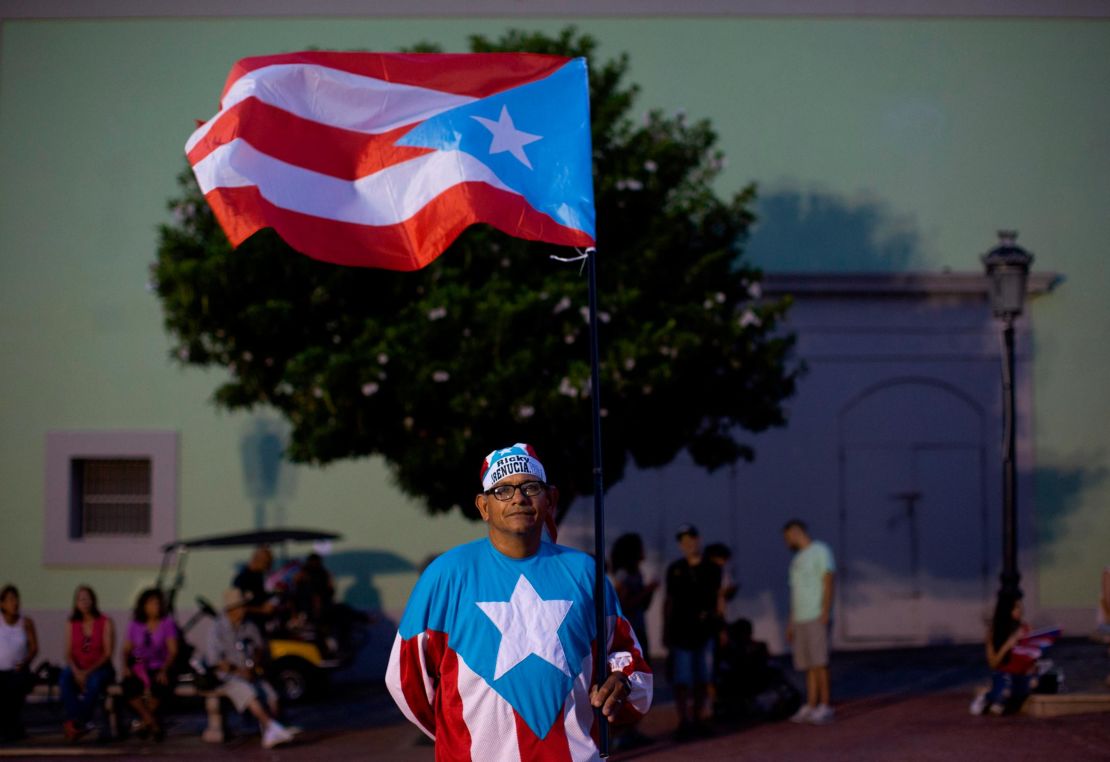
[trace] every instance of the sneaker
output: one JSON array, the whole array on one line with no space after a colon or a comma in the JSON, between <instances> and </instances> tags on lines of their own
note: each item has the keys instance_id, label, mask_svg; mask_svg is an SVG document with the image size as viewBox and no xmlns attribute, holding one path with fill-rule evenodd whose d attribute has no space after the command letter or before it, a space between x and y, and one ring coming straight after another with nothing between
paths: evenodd
<instances>
[{"instance_id":1,"label":"sneaker","mask_svg":"<svg viewBox=\"0 0 1110 762\"><path fill-rule=\"evenodd\" d=\"M817 725L824 725L832 722L834 714L834 710L826 704L822 704L811 710L808 719L809 723Z\"/></svg>"},{"instance_id":2,"label":"sneaker","mask_svg":"<svg viewBox=\"0 0 1110 762\"><path fill-rule=\"evenodd\" d=\"M985 691L976 696L970 705L969 709L970 715L979 716L985 713L988 707L987 694Z\"/></svg>"},{"instance_id":3,"label":"sneaker","mask_svg":"<svg viewBox=\"0 0 1110 762\"><path fill-rule=\"evenodd\" d=\"M286 728L276 721L272 720L268 725L263 734L262 741L263 748L269 749L281 744L290 743L294 737Z\"/></svg>"},{"instance_id":4,"label":"sneaker","mask_svg":"<svg viewBox=\"0 0 1110 762\"><path fill-rule=\"evenodd\" d=\"M804 723L809 722L812 712L815 710L807 704L804 704L789 718L791 722L800 723Z\"/></svg>"},{"instance_id":5,"label":"sneaker","mask_svg":"<svg viewBox=\"0 0 1110 762\"><path fill-rule=\"evenodd\" d=\"M64 734L67 741L74 742L79 740L93 730L95 730L95 725L87 724L84 726L78 726L73 720L66 720L63 725Z\"/></svg>"}]
</instances>

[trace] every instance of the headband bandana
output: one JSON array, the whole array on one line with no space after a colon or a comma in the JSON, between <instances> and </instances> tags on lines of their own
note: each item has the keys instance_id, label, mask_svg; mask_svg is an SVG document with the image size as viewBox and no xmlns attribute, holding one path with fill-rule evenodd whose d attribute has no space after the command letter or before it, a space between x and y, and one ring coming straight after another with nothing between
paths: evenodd
<instances>
[{"instance_id":1,"label":"headband bandana","mask_svg":"<svg viewBox=\"0 0 1110 762\"><path fill-rule=\"evenodd\" d=\"M519 473L535 475L540 481L546 482L545 470L532 446L524 443L517 443L510 447L496 450L487 455L482 465L480 473L483 489L487 491L500 481L508 476Z\"/></svg>"}]
</instances>

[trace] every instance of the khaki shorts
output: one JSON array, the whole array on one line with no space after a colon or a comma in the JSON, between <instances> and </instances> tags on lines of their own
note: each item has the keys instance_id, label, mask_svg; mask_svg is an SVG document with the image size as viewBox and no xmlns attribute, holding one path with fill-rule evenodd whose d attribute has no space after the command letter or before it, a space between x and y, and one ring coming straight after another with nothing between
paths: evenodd
<instances>
[{"instance_id":1,"label":"khaki shorts","mask_svg":"<svg viewBox=\"0 0 1110 762\"><path fill-rule=\"evenodd\" d=\"M803 671L828 665L828 625L818 619L804 622L795 622L793 626L793 661L796 670Z\"/></svg>"},{"instance_id":2,"label":"khaki shorts","mask_svg":"<svg viewBox=\"0 0 1110 762\"><path fill-rule=\"evenodd\" d=\"M269 712L275 706L278 698L275 690L265 680L257 680L250 682L238 676L231 676L222 685L225 694L239 712L245 711L251 702L257 698Z\"/></svg>"}]
</instances>

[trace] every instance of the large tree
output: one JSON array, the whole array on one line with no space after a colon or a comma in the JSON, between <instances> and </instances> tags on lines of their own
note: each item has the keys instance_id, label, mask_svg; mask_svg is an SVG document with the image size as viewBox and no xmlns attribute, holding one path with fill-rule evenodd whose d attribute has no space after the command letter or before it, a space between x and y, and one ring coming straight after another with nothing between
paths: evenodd
<instances>
[{"instance_id":1,"label":"large tree","mask_svg":"<svg viewBox=\"0 0 1110 762\"><path fill-rule=\"evenodd\" d=\"M214 403L228 409L274 408L292 425L287 457L312 464L371 455L383 455L401 488L436 512L459 506L471 518L480 461L489 450L521 440L534 444L561 490L563 511L575 496L592 493L587 286L579 266L556 263L548 255L573 256L573 251L516 239L484 226L471 227L433 264L414 274L334 266L295 253L273 231L261 231L232 252L188 170L181 176L182 194L170 202L175 222L162 227L154 277L178 363L226 368L227 380L215 390ZM739 436L785 423L782 402L793 393L798 369L789 356L794 339L780 328L788 303L761 297L761 273L746 262L741 248L753 221L751 185L725 200L712 189L723 162L710 124L652 111L635 121L629 116L638 88L624 83L628 59L597 61L594 40L569 28L556 37L513 31L496 40L473 36L472 51L526 51L588 57L596 192L604 462L607 486L620 480L630 459L643 468L665 466L684 448L709 471L754 454Z\"/></svg>"}]
</instances>

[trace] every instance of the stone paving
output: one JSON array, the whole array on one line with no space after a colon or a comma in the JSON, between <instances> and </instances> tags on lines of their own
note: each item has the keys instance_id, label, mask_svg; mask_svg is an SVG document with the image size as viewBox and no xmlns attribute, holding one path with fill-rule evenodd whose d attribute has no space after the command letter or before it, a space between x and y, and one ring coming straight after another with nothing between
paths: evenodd
<instances>
[{"instance_id":1,"label":"stone paving","mask_svg":"<svg viewBox=\"0 0 1110 762\"><path fill-rule=\"evenodd\" d=\"M979 645L834 654L833 681L838 717L832 725L817 727L780 722L716 728L714 737L680 744L673 741L674 713L666 685L659 685L656 705L640 727L654 741L649 746L612 755L614 760L709 762L713 760L960 760L1067 760L1110 760L1110 713L1051 718L969 716L967 706L975 688L987 678ZM33 706L28 709L30 740L15 746L0 746L0 758L57 756L90 758L139 759L189 757L198 759L379 760L394 762L432 762L434 749L401 716L380 684L338 684L319 703L290 710L288 720L305 728L295 745L267 751L260 748L256 733L244 719L232 721L233 737L223 745L207 745L198 738L204 722L200 708L176 714L166 743L156 745L134 739L111 743L64 744L59 732L55 707ZM1064 672L1067 690L1110 694L1104 681L1110 668L1106 646L1075 639L1056 646L1051 655Z\"/></svg>"}]
</instances>

